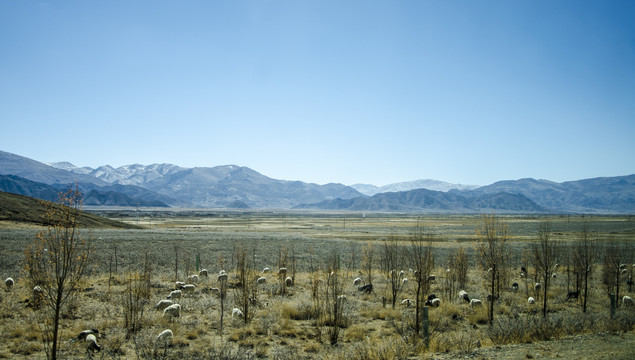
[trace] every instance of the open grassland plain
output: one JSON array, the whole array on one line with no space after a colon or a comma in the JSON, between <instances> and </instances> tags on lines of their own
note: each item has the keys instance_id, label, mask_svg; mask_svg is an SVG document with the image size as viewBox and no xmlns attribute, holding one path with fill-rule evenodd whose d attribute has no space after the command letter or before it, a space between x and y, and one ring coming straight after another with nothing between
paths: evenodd
<instances>
[{"instance_id":1,"label":"open grassland plain","mask_svg":"<svg viewBox=\"0 0 635 360\"><path fill-rule=\"evenodd\" d=\"M91 270L76 297L62 311L60 356L64 358L145 359L238 359L253 358L334 359L451 358L469 356L480 358L566 358L622 359L633 358L635 307L618 304L612 315L603 268L606 249L617 248L626 271L619 275L619 296L634 296L632 285L635 243L635 216L497 216L509 227L508 264L495 305L493 326L488 325L487 270L479 267L475 239L476 230L484 224L481 216L316 213L230 212L140 212L108 211L100 214L143 228L139 229L81 229L81 235L92 243ZM47 309L33 306L32 285L24 272L24 250L42 228L6 222L0 225L0 275L15 279L14 287L0 292L0 358L45 358L43 334ZM408 251L421 228L434 256L429 290L424 295L434 294L442 300L438 307L429 307L429 339L415 332L416 273ZM551 238L563 247L547 295L548 317L542 317L542 293L533 289L538 276L531 259L539 222L547 220L551 225ZM574 250L585 227L592 235L595 254L586 314L582 312L581 297L566 299L569 292L579 289L580 280L575 271ZM168 319L155 306L192 275L203 269L208 269L209 276L200 275L192 293L183 290L180 298L171 300L181 305L180 317ZM81 330L99 328L101 353L88 355L82 342L70 342ZM464 250L467 256L467 279L461 287L453 276L456 251ZM396 269L387 268L386 260L387 243L398 245L399 253ZM484 306L471 306L458 296L459 290L466 290L472 299L481 299ZM354 283L356 277L373 284L373 292L361 292ZM175 336L167 342L157 341L158 333L170 328ZM389 270L403 271L395 288ZM221 269L228 273L226 284L218 279ZM231 313L235 307L242 310L243 316ZM527 303L530 296L539 300L534 304ZM281 266L288 270L278 275Z\"/></svg>"}]
</instances>

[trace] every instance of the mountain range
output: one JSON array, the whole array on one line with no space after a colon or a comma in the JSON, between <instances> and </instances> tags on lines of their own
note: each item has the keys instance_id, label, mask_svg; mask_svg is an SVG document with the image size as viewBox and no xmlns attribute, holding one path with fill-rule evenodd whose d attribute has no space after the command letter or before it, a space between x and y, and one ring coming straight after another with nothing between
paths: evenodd
<instances>
[{"instance_id":1,"label":"mountain range","mask_svg":"<svg viewBox=\"0 0 635 360\"><path fill-rule=\"evenodd\" d=\"M454 184L430 179L392 184L380 187L368 184L345 185L333 183L323 185L270 178L249 168L235 165L186 168L171 164L129 165L116 168L107 165L96 168L78 167L66 161L48 164L0 150L0 191L54 201L59 191L75 183L84 195L84 204L94 206L136 206L198 208L307 209L321 210L462 213L494 212L501 213L635 213L635 175L588 179L558 183L547 180L523 179L501 181L485 186Z\"/></svg>"}]
</instances>

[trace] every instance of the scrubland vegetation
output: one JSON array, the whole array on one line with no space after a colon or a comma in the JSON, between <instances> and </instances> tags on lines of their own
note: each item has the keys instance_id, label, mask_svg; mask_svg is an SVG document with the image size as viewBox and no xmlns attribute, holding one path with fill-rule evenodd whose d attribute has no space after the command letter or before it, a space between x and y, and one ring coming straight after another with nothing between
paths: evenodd
<instances>
[{"instance_id":1,"label":"scrubland vegetation","mask_svg":"<svg viewBox=\"0 0 635 360\"><path fill-rule=\"evenodd\" d=\"M81 229L81 236L92 244L88 273L83 277L77 293L61 309L59 355L64 358L145 359L187 359L304 358L355 359L427 358L450 350L466 354L495 345L560 339L573 334L624 332L632 334L635 321L635 307L621 306L622 295L634 296L632 284L635 244L635 216L426 216L370 214L271 213L111 212L108 217L145 227L141 230ZM0 293L0 358L45 357L45 342L42 335L47 325L46 307L36 306L25 264L25 248L33 243L40 228L4 226L0 228L0 275L16 280L12 289ZM175 281L182 281L206 268L210 276L200 276L193 293L184 292L175 302L181 305L180 317L168 319L154 306L176 288ZM69 341L82 330L99 328L101 352L88 354L83 343ZM486 257L488 220L505 227L504 232L497 232L496 256ZM416 318L431 293L442 299L439 307L427 307L428 323ZM361 292L353 283L356 278L373 285L372 293ZM464 289L471 299L480 299L483 306L471 306L457 295ZM167 328L175 334L171 340L157 341L157 335ZM543 242L554 249L555 258L540 249ZM217 279L221 269L228 273L226 284ZM610 293L618 294L615 309L611 309ZM243 316L232 315L233 308L241 309ZM529 304L528 297L536 298L536 304ZM257 284L261 276L267 281Z\"/></svg>"}]
</instances>

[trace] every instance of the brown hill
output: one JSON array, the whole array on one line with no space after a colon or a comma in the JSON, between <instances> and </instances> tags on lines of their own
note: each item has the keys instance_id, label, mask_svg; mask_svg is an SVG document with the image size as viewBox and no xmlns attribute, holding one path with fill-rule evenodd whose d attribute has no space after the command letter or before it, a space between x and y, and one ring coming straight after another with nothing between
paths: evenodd
<instances>
[{"instance_id":1,"label":"brown hill","mask_svg":"<svg viewBox=\"0 0 635 360\"><path fill-rule=\"evenodd\" d=\"M4 192L0 192L0 221L7 221L35 225L44 225L42 216L46 212L45 201L26 196L8 193ZM128 224L85 212L82 212L78 222L80 227L87 228L116 228L129 229L140 228L139 226Z\"/></svg>"}]
</instances>

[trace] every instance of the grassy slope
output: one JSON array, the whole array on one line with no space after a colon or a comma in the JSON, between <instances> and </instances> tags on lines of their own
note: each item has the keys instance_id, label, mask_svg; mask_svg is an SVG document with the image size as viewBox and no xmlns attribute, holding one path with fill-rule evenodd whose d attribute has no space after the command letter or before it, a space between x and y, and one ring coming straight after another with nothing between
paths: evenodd
<instances>
[{"instance_id":1,"label":"grassy slope","mask_svg":"<svg viewBox=\"0 0 635 360\"><path fill-rule=\"evenodd\" d=\"M45 212L46 208L43 201L41 200L25 196L8 193L0 192L0 221L8 221L38 225L43 225L42 220L42 216ZM79 221L79 226L87 228L123 228L130 229L139 227L134 225L108 219L104 217L82 212Z\"/></svg>"}]
</instances>

